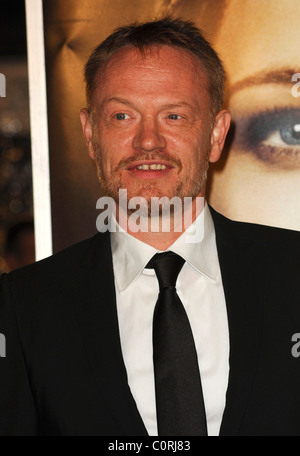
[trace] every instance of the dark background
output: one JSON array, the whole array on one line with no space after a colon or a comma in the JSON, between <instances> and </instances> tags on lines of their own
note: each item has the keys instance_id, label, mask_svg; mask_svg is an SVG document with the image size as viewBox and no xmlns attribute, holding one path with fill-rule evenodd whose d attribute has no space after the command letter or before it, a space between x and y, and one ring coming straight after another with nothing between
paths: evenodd
<instances>
[{"instance_id":1,"label":"dark background","mask_svg":"<svg viewBox=\"0 0 300 456\"><path fill-rule=\"evenodd\" d=\"M33 210L32 195L31 164L31 152L29 122L29 107L27 65L25 6L24 0L1 0L0 27L0 72L6 76L6 97L0 98L0 275L6 268L3 253L6 237L7 229L19 222L31 219Z\"/></svg>"},{"instance_id":2,"label":"dark background","mask_svg":"<svg viewBox=\"0 0 300 456\"><path fill-rule=\"evenodd\" d=\"M0 31L1 29L0 54L1 58L6 57L26 57L26 36L25 13L25 4L24 0L1 0Z\"/></svg>"}]
</instances>

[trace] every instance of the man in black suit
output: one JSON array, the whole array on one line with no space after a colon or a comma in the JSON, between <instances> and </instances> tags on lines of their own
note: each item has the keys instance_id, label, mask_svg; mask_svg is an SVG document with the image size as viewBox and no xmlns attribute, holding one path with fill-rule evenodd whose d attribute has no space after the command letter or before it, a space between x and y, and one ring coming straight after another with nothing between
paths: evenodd
<instances>
[{"instance_id":1,"label":"man in black suit","mask_svg":"<svg viewBox=\"0 0 300 456\"><path fill-rule=\"evenodd\" d=\"M227 220L207 205L198 207L198 201L203 202L208 163L218 161L230 123L230 112L221 109L224 80L222 64L215 53L192 24L180 20L164 19L159 21L120 28L94 51L85 68L88 108L81 111L82 128L91 158L96 162L99 179L107 195L115 200L117 211L112 215L110 229L36 264L2 277L0 284L0 332L6 337L6 357L0 359L0 435L101 435L105 436L188 435L300 435L300 363L294 346L300 331L300 296L298 282L300 267L300 233ZM152 207L153 197L168 197L162 204L163 208L174 198L187 204L191 218L191 226L179 232L176 219L183 209L170 211L170 230L163 230L161 223L167 217L162 208L155 213L156 229L147 229L157 206ZM132 217L136 202L141 205L140 220L147 220L143 230L137 230ZM180 266L173 285L165 284L175 260ZM167 325L161 308L171 302L180 311L168 314ZM119 197L119 189L125 189L132 206L124 208ZM168 261L169 269L161 266L161 261Z\"/></svg>"}]
</instances>

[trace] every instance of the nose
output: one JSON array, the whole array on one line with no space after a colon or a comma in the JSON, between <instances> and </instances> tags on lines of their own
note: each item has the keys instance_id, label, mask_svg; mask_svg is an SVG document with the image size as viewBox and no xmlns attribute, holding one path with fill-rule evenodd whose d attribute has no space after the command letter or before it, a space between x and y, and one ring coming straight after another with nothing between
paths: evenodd
<instances>
[{"instance_id":1,"label":"nose","mask_svg":"<svg viewBox=\"0 0 300 456\"><path fill-rule=\"evenodd\" d=\"M156 119L150 118L142 119L139 125L138 130L136 134L133 139L133 148L149 152L166 148L166 140Z\"/></svg>"}]
</instances>

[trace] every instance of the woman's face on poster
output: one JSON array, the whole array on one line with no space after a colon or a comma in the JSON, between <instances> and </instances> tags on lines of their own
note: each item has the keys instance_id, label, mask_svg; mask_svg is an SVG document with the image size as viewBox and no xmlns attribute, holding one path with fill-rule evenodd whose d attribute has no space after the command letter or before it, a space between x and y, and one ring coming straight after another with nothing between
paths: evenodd
<instances>
[{"instance_id":1,"label":"woman's face on poster","mask_svg":"<svg viewBox=\"0 0 300 456\"><path fill-rule=\"evenodd\" d=\"M210 185L210 201L213 206L229 218L300 230L300 88L296 88L295 74L300 72L300 0L281 0L277 1L263 0L229 0L212 41L225 65L228 82L225 103L232 113L233 125L229 152L224 154L223 160L213 169ZM213 20L213 16L209 17L209 5L204 21ZM203 19L199 18L199 27Z\"/></svg>"}]
</instances>

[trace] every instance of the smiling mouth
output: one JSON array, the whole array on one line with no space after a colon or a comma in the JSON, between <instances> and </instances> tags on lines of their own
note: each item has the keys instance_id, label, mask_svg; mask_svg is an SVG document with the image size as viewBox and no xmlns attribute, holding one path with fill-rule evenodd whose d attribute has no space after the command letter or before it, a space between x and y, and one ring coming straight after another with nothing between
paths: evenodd
<instances>
[{"instance_id":1,"label":"smiling mouth","mask_svg":"<svg viewBox=\"0 0 300 456\"><path fill-rule=\"evenodd\" d=\"M139 160L141 161L136 161L131 163L129 167L126 169L129 171L149 171L147 172L156 171L165 171L165 172L170 170L174 167L170 163L165 161L161 161L155 162L154 160L152 161L145 161Z\"/></svg>"},{"instance_id":2,"label":"smiling mouth","mask_svg":"<svg viewBox=\"0 0 300 456\"><path fill-rule=\"evenodd\" d=\"M146 171L151 170L153 170L158 171L167 169L167 166L162 164L153 164L149 165L147 164L143 164L135 167L135 169L140 170Z\"/></svg>"}]
</instances>

